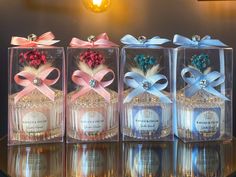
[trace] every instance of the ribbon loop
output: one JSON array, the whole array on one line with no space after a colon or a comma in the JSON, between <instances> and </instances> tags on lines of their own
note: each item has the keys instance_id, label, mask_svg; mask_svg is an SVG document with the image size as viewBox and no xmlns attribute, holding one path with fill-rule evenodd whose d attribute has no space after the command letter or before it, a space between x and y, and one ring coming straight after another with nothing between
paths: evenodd
<instances>
[{"instance_id":1,"label":"ribbon loop","mask_svg":"<svg viewBox=\"0 0 236 177\"><path fill-rule=\"evenodd\" d=\"M199 39L193 36L193 38L192 40L186 37L176 34L175 36L174 34L173 42L174 44L187 47L200 47L198 48L210 47L214 46L219 47L224 47L228 46L220 41L221 40L215 39L211 39L211 37L207 35L208 36L206 36L201 39L199 37ZM196 34L195 36L197 36Z\"/></svg>"},{"instance_id":2,"label":"ribbon loop","mask_svg":"<svg viewBox=\"0 0 236 177\"><path fill-rule=\"evenodd\" d=\"M137 39L133 36L129 34L125 35L125 36L121 38L121 42L124 44L128 45L143 46L159 45L161 45L170 41L170 40L162 38L161 38L158 36L156 36L150 39L147 39L143 40Z\"/></svg>"},{"instance_id":3,"label":"ribbon loop","mask_svg":"<svg viewBox=\"0 0 236 177\"><path fill-rule=\"evenodd\" d=\"M54 44L60 41L58 40L54 40L55 37L52 32L47 32L38 37L36 35L32 34L28 38L20 37L13 36L11 40L11 44L23 47L30 47L45 46L49 46Z\"/></svg>"},{"instance_id":4,"label":"ribbon loop","mask_svg":"<svg viewBox=\"0 0 236 177\"><path fill-rule=\"evenodd\" d=\"M57 82L60 77L60 71L56 68L50 67L48 68L47 68L40 73L36 75L28 72L26 71L22 71L19 73L15 75L14 79L17 84L24 87L24 89L17 93L17 94L14 99L15 104L16 103L23 97L27 95L36 89L38 90L47 97L51 100L54 101L55 94L54 92L49 86L53 85ZM54 79L47 79L47 78L51 72L52 73L55 70L57 73L57 77ZM39 82L37 83L36 84L35 79L39 79L40 83Z\"/></svg>"},{"instance_id":5,"label":"ribbon loop","mask_svg":"<svg viewBox=\"0 0 236 177\"><path fill-rule=\"evenodd\" d=\"M108 35L105 33L103 33L99 35L96 38L94 35L92 40L90 40L90 37L88 41L84 41L80 39L73 37L70 43L71 48L72 47L117 47L118 45L110 41Z\"/></svg>"},{"instance_id":6,"label":"ribbon loop","mask_svg":"<svg viewBox=\"0 0 236 177\"><path fill-rule=\"evenodd\" d=\"M108 102L110 102L110 93L104 88L110 85L114 81L115 77L115 76L114 72L110 69L104 69L96 73L93 77L86 73L80 70L76 70L72 75L72 81L79 86L82 86L82 88L72 96L71 100L72 102L76 100L78 97L82 96L91 90L93 90L100 95ZM106 75L110 74L111 73L113 78L107 81L102 81Z\"/></svg>"},{"instance_id":7,"label":"ribbon loop","mask_svg":"<svg viewBox=\"0 0 236 177\"><path fill-rule=\"evenodd\" d=\"M230 101L229 100L225 95L224 95L215 89L214 87L218 86L224 83L225 79L224 75L216 71L211 72L207 74L202 74L201 72L194 68L187 67L182 70L181 75L184 81L188 84L186 88L185 89L185 94L187 97L191 97L196 94L199 90L203 90L224 100ZM190 76L185 76L188 75Z\"/></svg>"},{"instance_id":8,"label":"ribbon loop","mask_svg":"<svg viewBox=\"0 0 236 177\"><path fill-rule=\"evenodd\" d=\"M124 100L124 103L128 103L129 102L135 97L143 93L149 93L159 98L160 98L161 101L165 103L172 103L172 101L165 95L160 91L164 90L167 87L168 83L166 76L159 74L154 75L147 78L137 73L133 72L127 72L124 77L124 81L128 87L134 88L127 96ZM164 83L159 82L163 79Z\"/></svg>"}]
</instances>

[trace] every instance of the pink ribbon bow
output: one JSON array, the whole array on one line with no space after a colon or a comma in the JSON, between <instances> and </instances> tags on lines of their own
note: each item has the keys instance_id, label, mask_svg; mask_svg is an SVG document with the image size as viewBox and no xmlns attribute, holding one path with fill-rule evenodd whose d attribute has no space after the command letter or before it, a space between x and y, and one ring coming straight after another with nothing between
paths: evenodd
<instances>
[{"instance_id":1,"label":"pink ribbon bow","mask_svg":"<svg viewBox=\"0 0 236 177\"><path fill-rule=\"evenodd\" d=\"M84 41L77 38L72 38L71 43L70 41L70 46L73 47L114 47L118 46L118 45L110 41L109 42L109 38L107 34L105 33L103 33L101 34L96 37L92 36L89 39L88 37L88 41Z\"/></svg>"},{"instance_id":2,"label":"pink ribbon bow","mask_svg":"<svg viewBox=\"0 0 236 177\"><path fill-rule=\"evenodd\" d=\"M34 90L36 89L38 90L47 97L51 100L54 101L55 94L53 90L47 86L49 86L55 84L58 80L60 76L60 71L56 68L51 67L47 68L40 73L36 75L28 72L26 71L22 71L19 73L15 75L14 79L17 84L23 86L24 88L22 91L18 92L14 99L15 104L16 103L24 96L25 96L30 93ZM54 71L55 70L56 70L58 75L56 79L47 79L47 78L50 73Z\"/></svg>"},{"instance_id":3,"label":"pink ribbon bow","mask_svg":"<svg viewBox=\"0 0 236 177\"><path fill-rule=\"evenodd\" d=\"M114 80L115 76L114 72L110 69L104 69L100 71L94 76L93 77L86 73L80 70L75 70L72 76L72 81L78 85L83 87L79 91L72 96L71 100L72 102L76 100L79 97L83 95L91 90L93 90L103 97L107 102L110 102L110 93L104 88L110 85ZM108 81L102 81L102 80L105 76L106 75L110 73L112 73L112 79Z\"/></svg>"},{"instance_id":4,"label":"pink ribbon bow","mask_svg":"<svg viewBox=\"0 0 236 177\"><path fill-rule=\"evenodd\" d=\"M27 37L29 38L19 37L13 36L11 40L11 44L14 45L16 45L24 47L30 47L45 46L49 46L54 44L60 41L58 40L53 40L55 37L52 32L47 32L38 37L36 35L32 34Z\"/></svg>"}]
</instances>

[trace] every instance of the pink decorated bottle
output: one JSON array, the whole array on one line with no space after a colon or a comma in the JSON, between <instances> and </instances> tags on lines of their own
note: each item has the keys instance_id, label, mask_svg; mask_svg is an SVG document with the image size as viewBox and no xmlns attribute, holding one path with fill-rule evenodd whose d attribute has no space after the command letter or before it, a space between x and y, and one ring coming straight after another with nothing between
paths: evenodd
<instances>
[{"instance_id":1,"label":"pink decorated bottle","mask_svg":"<svg viewBox=\"0 0 236 177\"><path fill-rule=\"evenodd\" d=\"M96 37L91 35L86 42L76 38L73 38L67 50L67 95L67 142L90 141L111 141L118 140L119 125L118 106L118 64L119 50L116 44L109 41L108 36L104 33Z\"/></svg>"},{"instance_id":2,"label":"pink decorated bottle","mask_svg":"<svg viewBox=\"0 0 236 177\"><path fill-rule=\"evenodd\" d=\"M8 112L8 141L9 145L20 144L26 144L41 143L59 141L63 141L64 131L64 61L64 49L61 47L55 47L51 45L60 41L54 40L54 36L50 31L38 37L35 35L29 35L28 38L18 37L12 37L12 44L18 47L9 47L9 90L8 105L9 103Z\"/></svg>"}]
</instances>

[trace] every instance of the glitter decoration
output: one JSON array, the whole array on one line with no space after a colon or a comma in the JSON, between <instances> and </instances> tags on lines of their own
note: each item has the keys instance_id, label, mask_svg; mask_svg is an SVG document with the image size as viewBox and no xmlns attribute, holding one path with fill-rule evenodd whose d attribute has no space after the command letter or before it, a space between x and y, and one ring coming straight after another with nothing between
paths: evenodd
<instances>
[{"instance_id":1,"label":"glitter decoration","mask_svg":"<svg viewBox=\"0 0 236 177\"><path fill-rule=\"evenodd\" d=\"M46 54L45 56L44 52L41 52L37 50L30 50L32 51L22 52L21 52L19 56L19 60L20 64L22 64L24 66L29 66L33 67L37 69L40 66L46 63L47 61Z\"/></svg>"},{"instance_id":2,"label":"glitter decoration","mask_svg":"<svg viewBox=\"0 0 236 177\"><path fill-rule=\"evenodd\" d=\"M157 60L152 56L147 55L146 57L144 54L140 54L142 55L137 55L134 57L134 61L136 62L138 66L142 71L147 72L147 70L152 68L153 66L157 64Z\"/></svg>"},{"instance_id":3,"label":"glitter decoration","mask_svg":"<svg viewBox=\"0 0 236 177\"><path fill-rule=\"evenodd\" d=\"M87 50L87 51L80 54L79 59L82 62L86 63L89 67L93 69L102 64L105 62L105 59L103 55L98 52L90 50Z\"/></svg>"},{"instance_id":4,"label":"glitter decoration","mask_svg":"<svg viewBox=\"0 0 236 177\"><path fill-rule=\"evenodd\" d=\"M193 66L202 72L204 72L206 68L207 69L210 65L210 60L208 55L207 54L203 54L203 53L199 55L193 55L191 59L191 65Z\"/></svg>"}]
</instances>

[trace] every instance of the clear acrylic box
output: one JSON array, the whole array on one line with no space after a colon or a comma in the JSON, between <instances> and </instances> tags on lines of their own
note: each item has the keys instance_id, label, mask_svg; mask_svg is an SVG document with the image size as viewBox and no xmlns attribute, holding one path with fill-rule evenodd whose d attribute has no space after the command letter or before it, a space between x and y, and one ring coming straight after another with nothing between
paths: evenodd
<instances>
[{"instance_id":1,"label":"clear acrylic box","mask_svg":"<svg viewBox=\"0 0 236 177\"><path fill-rule=\"evenodd\" d=\"M118 102L118 69L119 47L98 47L68 47L67 50L67 142L81 142L88 141L86 142L105 141L119 141L119 125Z\"/></svg>"},{"instance_id":2,"label":"clear acrylic box","mask_svg":"<svg viewBox=\"0 0 236 177\"><path fill-rule=\"evenodd\" d=\"M179 47L174 50L176 61L176 101L177 133L178 137L185 142L202 141L227 140L232 140L232 106L233 66L233 55L232 48L205 47L203 48Z\"/></svg>"},{"instance_id":3,"label":"clear acrylic box","mask_svg":"<svg viewBox=\"0 0 236 177\"><path fill-rule=\"evenodd\" d=\"M9 47L9 78L8 109L8 145L23 144L34 144L52 142L62 142L64 135L64 89L64 70L65 64L64 47Z\"/></svg>"},{"instance_id":4,"label":"clear acrylic box","mask_svg":"<svg viewBox=\"0 0 236 177\"><path fill-rule=\"evenodd\" d=\"M168 141L173 140L174 135L173 132L172 109L172 91L173 87L172 80L172 66L171 48L164 48L156 46L149 47L141 46L125 46L122 50L121 72L120 77L120 90L121 98L120 102L121 106L121 131L123 140L144 141Z\"/></svg>"}]
</instances>

